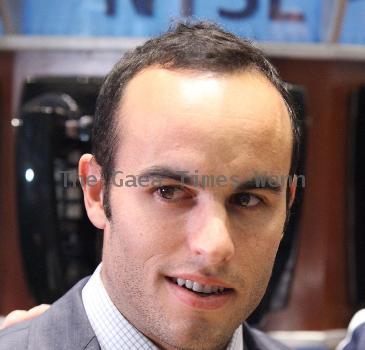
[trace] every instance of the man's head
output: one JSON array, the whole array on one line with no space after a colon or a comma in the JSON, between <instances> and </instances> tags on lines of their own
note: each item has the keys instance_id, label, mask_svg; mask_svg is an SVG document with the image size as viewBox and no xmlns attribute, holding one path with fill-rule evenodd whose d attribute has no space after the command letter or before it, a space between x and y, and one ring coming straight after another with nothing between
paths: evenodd
<instances>
[{"instance_id":1,"label":"man's head","mask_svg":"<svg viewBox=\"0 0 365 350\"><path fill-rule=\"evenodd\" d=\"M145 44L126 54L115 66L106 79L100 92L96 108L93 132L93 147L92 152L96 160L101 167L105 186L104 197L104 202L106 214L110 219L111 213L109 202L109 189L112 173L115 168L114 159L120 140L117 133L118 125L116 115L122 104L122 97L128 83L137 73L148 67L156 65L169 69L178 69L193 70L199 72L212 72L226 74L253 69L261 73L275 86L282 96L287 106L293 129L293 153L290 174L294 175L298 154L298 127L290 97L276 70L260 51L249 42L223 30L211 23L202 22L191 25L180 23L170 31L157 38L149 40Z\"/></svg>"},{"instance_id":2,"label":"man's head","mask_svg":"<svg viewBox=\"0 0 365 350\"><path fill-rule=\"evenodd\" d=\"M274 260L282 235L288 208L294 197L295 187L290 187L288 203L286 182L277 187L255 187L255 177L259 174L281 177L293 173L292 155L297 143L295 120L288 103L287 94L275 70L261 54L247 42L223 31L211 24L200 23L195 25L179 25L172 31L139 47L119 62L107 78L98 99L94 131L94 157L85 154L80 161L80 175L85 176L96 174L101 180L97 186L83 186L88 214L94 225L104 230L104 241L102 278L111 299L126 318L148 337L165 348L218 349L226 345L238 325L249 316L259 302L267 286ZM192 175L224 176L229 182L206 187L178 180L179 170ZM123 171L124 175L144 176L146 186L113 186L112 170ZM187 290L194 281L194 288L203 293Z\"/></svg>"}]
</instances>

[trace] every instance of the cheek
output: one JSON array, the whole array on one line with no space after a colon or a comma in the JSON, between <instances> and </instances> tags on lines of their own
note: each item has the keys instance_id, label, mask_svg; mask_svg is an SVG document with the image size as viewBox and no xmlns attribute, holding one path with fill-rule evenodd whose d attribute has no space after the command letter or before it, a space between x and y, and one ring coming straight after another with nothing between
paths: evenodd
<instances>
[{"instance_id":1,"label":"cheek","mask_svg":"<svg viewBox=\"0 0 365 350\"><path fill-rule=\"evenodd\" d=\"M241 255L241 260L249 260L250 263L248 264L250 269L253 274L258 274L263 271L271 271L276 255L277 251L280 241L280 237L268 237L260 238L256 237L251 240L247 240L246 242L245 257Z\"/></svg>"},{"instance_id":2,"label":"cheek","mask_svg":"<svg viewBox=\"0 0 365 350\"><path fill-rule=\"evenodd\" d=\"M280 239L276 237L275 239L266 237L262 238L256 238L257 239L248 240L244 256L241 254L240 261L240 266L245 266L243 276L246 283L246 287L242 295L244 299L248 300L247 304L252 306L250 312L258 305L265 292L272 273L272 270Z\"/></svg>"},{"instance_id":3,"label":"cheek","mask_svg":"<svg viewBox=\"0 0 365 350\"><path fill-rule=\"evenodd\" d=\"M115 195L111 198L111 202L113 210L112 215L112 230L116 236L113 245L123 247L124 254L131 258L138 258L140 261L150 259L154 256L161 256L171 254L176 250L183 236L179 230L183 226L179 225L179 220L176 216L168 214L168 212L154 203L146 196L137 194L132 190L125 190L123 194Z\"/></svg>"},{"instance_id":4,"label":"cheek","mask_svg":"<svg viewBox=\"0 0 365 350\"><path fill-rule=\"evenodd\" d=\"M240 265L245 267L250 275L251 283L253 284L260 280L260 283L266 283L270 276L280 242L282 238L283 227L285 219L285 215L281 215L263 224L256 226L246 230L239 240L236 241L236 246L240 247L235 251L239 256Z\"/></svg>"}]
</instances>

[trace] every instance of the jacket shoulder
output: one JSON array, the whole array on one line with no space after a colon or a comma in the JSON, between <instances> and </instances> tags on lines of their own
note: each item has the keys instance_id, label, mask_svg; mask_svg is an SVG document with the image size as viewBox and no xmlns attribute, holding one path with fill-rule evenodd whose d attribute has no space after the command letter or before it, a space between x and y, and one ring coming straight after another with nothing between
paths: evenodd
<instances>
[{"instance_id":1,"label":"jacket shoulder","mask_svg":"<svg viewBox=\"0 0 365 350\"><path fill-rule=\"evenodd\" d=\"M25 321L0 331L0 350L7 350L12 349L16 350L21 349L23 350L27 348L29 333L29 327L30 321Z\"/></svg>"},{"instance_id":2,"label":"jacket shoulder","mask_svg":"<svg viewBox=\"0 0 365 350\"><path fill-rule=\"evenodd\" d=\"M100 349L94 333L84 310L81 294L81 290L89 278L85 278L77 284L46 311L41 315L31 320L20 323L14 326L9 327L0 333L0 350L21 350L44 350L48 349L57 350L61 350Z\"/></svg>"}]
</instances>

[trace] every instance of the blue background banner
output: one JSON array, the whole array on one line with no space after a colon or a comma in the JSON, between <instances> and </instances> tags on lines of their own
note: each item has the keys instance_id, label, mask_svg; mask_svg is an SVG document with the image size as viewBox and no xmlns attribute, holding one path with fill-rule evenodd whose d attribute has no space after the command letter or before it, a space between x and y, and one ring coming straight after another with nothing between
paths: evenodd
<instances>
[{"instance_id":1,"label":"blue background banner","mask_svg":"<svg viewBox=\"0 0 365 350\"><path fill-rule=\"evenodd\" d=\"M183 17L190 17L215 21L225 28L243 36L258 40L283 41L320 41L320 23L322 10L321 1L317 0L185 0L32 0L24 0L23 10L23 33L33 35L70 35L93 36L152 36L160 33L167 29L172 20Z\"/></svg>"},{"instance_id":2,"label":"blue background banner","mask_svg":"<svg viewBox=\"0 0 365 350\"><path fill-rule=\"evenodd\" d=\"M346 43L363 44L365 43L365 0L348 0L344 19L342 27L342 31L340 37L340 42Z\"/></svg>"}]
</instances>

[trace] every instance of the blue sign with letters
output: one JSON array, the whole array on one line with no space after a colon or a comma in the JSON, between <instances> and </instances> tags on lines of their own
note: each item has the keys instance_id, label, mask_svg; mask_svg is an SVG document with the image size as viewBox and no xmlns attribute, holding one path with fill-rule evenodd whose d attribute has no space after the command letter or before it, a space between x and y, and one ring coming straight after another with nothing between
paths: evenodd
<instances>
[{"instance_id":1,"label":"blue sign with letters","mask_svg":"<svg viewBox=\"0 0 365 350\"><path fill-rule=\"evenodd\" d=\"M175 0L24 0L23 26L25 34L104 36L153 36L164 31L174 19L190 17L215 21L225 28L243 36L258 40L283 41L319 41L322 6L320 0Z\"/></svg>"}]
</instances>

